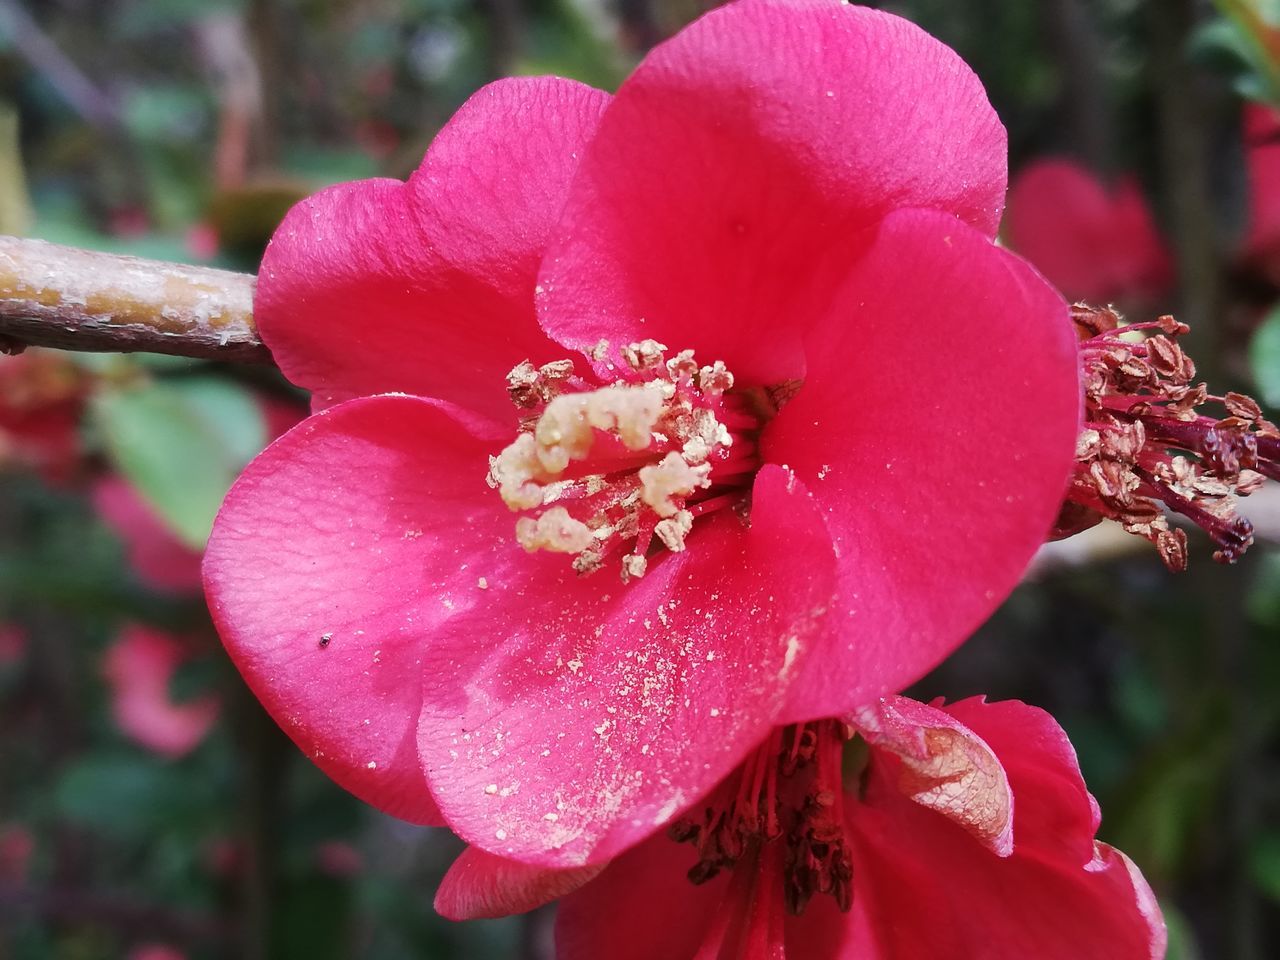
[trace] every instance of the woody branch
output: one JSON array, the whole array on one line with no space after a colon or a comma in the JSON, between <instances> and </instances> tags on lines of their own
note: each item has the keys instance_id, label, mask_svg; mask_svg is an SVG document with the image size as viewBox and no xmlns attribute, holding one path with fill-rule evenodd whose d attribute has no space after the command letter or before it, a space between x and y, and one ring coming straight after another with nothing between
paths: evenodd
<instances>
[{"instance_id":1,"label":"woody branch","mask_svg":"<svg viewBox=\"0 0 1280 960\"><path fill-rule=\"evenodd\" d=\"M0 236L0 352L18 352L30 345L93 352L149 352L202 359L271 363L270 354L258 335L251 315L255 278L249 274L89 251L22 238Z\"/></svg>"}]
</instances>

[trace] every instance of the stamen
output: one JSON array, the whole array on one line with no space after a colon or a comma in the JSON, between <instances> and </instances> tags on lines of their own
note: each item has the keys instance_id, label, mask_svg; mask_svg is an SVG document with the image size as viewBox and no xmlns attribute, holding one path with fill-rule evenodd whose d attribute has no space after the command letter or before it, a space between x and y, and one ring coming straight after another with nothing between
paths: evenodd
<instances>
[{"instance_id":1,"label":"stamen","mask_svg":"<svg viewBox=\"0 0 1280 960\"><path fill-rule=\"evenodd\" d=\"M1053 534L1066 537L1107 517L1154 543L1169 569L1184 570L1187 564L1186 533L1171 529L1160 504L1200 525L1219 547L1213 557L1220 562L1234 563L1252 543L1252 524L1235 514L1237 499L1258 490L1264 476L1280 480L1280 428L1262 418L1260 405L1243 394L1210 395L1205 384L1192 385L1196 367L1175 340L1189 328L1168 315L1147 323L1122 325L1116 312L1077 304L1071 313L1082 338L1081 357L1087 422L1078 442L1075 476ZM1199 411L1207 403L1222 405L1227 416L1215 418ZM1124 337L1139 331L1147 336L1135 341Z\"/></svg>"},{"instance_id":2,"label":"stamen","mask_svg":"<svg viewBox=\"0 0 1280 960\"><path fill-rule=\"evenodd\" d=\"M843 809L842 755L848 731L841 722L829 720L777 729L709 799L701 814L681 818L668 831L673 839L695 845L700 858L687 875L694 884L706 882L725 870L741 869L743 863L777 840L785 852L781 859L785 900L789 913L801 915L815 894L832 895L841 910L850 910L853 894L853 868Z\"/></svg>"},{"instance_id":3,"label":"stamen","mask_svg":"<svg viewBox=\"0 0 1280 960\"><path fill-rule=\"evenodd\" d=\"M681 351L668 361L663 344L647 339L621 348L626 366L618 383L592 387L574 376L570 360L541 366L522 362L507 377L512 400L523 411L521 433L490 461L489 481L512 511L531 514L517 519L516 538L527 549L574 554L573 568L584 574L598 569L609 554L619 554L623 582L646 574L651 544L682 552L696 517L717 508L742 504L759 463L756 440L768 408L754 392L734 393L734 377L721 361L700 367L690 350Z\"/></svg>"}]
</instances>

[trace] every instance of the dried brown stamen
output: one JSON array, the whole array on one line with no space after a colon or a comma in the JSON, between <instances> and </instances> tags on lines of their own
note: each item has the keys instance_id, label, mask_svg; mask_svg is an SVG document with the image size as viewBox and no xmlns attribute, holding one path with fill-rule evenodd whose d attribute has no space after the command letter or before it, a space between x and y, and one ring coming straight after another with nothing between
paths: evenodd
<instances>
[{"instance_id":1,"label":"dried brown stamen","mask_svg":"<svg viewBox=\"0 0 1280 960\"><path fill-rule=\"evenodd\" d=\"M853 893L853 869L850 845L845 833L842 758L848 730L840 721L826 720L779 729L715 792L701 810L677 821L668 832L673 839L695 846L700 858L687 875L694 884L704 883L725 870L732 870L748 857L758 856L764 844L784 844L784 896L789 912L799 916L816 894L832 895L842 911L851 908Z\"/></svg>"},{"instance_id":2,"label":"dried brown stamen","mask_svg":"<svg viewBox=\"0 0 1280 960\"><path fill-rule=\"evenodd\" d=\"M1172 528L1162 506L1195 522L1218 544L1213 558L1226 564L1237 560L1253 542L1253 525L1236 514L1237 499L1256 491L1266 477L1280 480L1280 429L1262 417L1260 405L1244 394L1211 395L1205 383L1193 384L1195 365L1176 341L1189 328L1167 315L1148 323L1123 325L1114 310L1078 304L1071 311L1080 336L1086 422L1077 446L1076 469L1054 536L1068 536L1107 517L1154 543L1168 568L1181 571L1187 564L1187 539L1184 531ZM1226 416L1210 416L1202 410L1208 404L1220 405Z\"/></svg>"}]
</instances>

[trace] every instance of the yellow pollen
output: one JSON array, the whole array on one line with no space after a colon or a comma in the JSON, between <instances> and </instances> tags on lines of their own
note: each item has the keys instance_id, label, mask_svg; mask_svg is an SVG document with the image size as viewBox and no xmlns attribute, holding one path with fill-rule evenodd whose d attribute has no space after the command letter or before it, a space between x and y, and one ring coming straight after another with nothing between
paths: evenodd
<instances>
[{"instance_id":1,"label":"yellow pollen","mask_svg":"<svg viewBox=\"0 0 1280 960\"><path fill-rule=\"evenodd\" d=\"M664 398L659 387L615 385L590 392L557 396L547 406L534 430L539 462L548 473L562 473L571 461L585 458L593 442L593 428L615 433L628 449L643 450L649 445L653 428L663 411Z\"/></svg>"},{"instance_id":2,"label":"yellow pollen","mask_svg":"<svg viewBox=\"0 0 1280 960\"><path fill-rule=\"evenodd\" d=\"M694 517L685 507L687 498L711 486L713 463L724 462L735 439L720 419L724 392L732 387L734 379L721 361L700 368L688 349L666 361L664 344L649 339L622 347L623 358L637 379L586 390L566 360L535 368L527 360L511 371L507 383L514 404L523 411L521 433L491 460L488 480L513 512L543 510L538 516L521 516L516 522L517 541L527 550L575 554L573 566L581 575L594 571L621 545L633 540L634 548L621 559L623 581L645 576L651 539L674 552L683 551ZM614 447L591 458L597 432L612 436L630 455ZM565 475L575 461L585 465Z\"/></svg>"},{"instance_id":3,"label":"yellow pollen","mask_svg":"<svg viewBox=\"0 0 1280 960\"><path fill-rule=\"evenodd\" d=\"M552 507L536 518L523 517L517 520L516 527L517 540L527 551L532 552L543 549L553 552L578 553L586 549L593 543L592 531L583 523L570 516L563 507Z\"/></svg>"},{"instance_id":4,"label":"yellow pollen","mask_svg":"<svg viewBox=\"0 0 1280 960\"><path fill-rule=\"evenodd\" d=\"M711 465L706 463L691 465L678 453L668 453L659 463L641 468L638 473L641 486L641 499L661 517L667 518L675 515L679 508L671 499L675 496L684 497L710 485Z\"/></svg>"},{"instance_id":5,"label":"yellow pollen","mask_svg":"<svg viewBox=\"0 0 1280 960\"><path fill-rule=\"evenodd\" d=\"M678 510L674 515L657 523L655 527L655 534L668 549L673 552L682 552L685 548L685 538L692 526L693 518L692 514L686 510Z\"/></svg>"}]
</instances>

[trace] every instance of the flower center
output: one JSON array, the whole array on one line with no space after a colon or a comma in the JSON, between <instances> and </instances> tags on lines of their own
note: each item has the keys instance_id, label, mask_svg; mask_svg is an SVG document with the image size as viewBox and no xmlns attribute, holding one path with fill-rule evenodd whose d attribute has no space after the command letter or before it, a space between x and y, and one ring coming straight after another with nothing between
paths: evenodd
<instances>
[{"instance_id":1,"label":"flower center","mask_svg":"<svg viewBox=\"0 0 1280 960\"><path fill-rule=\"evenodd\" d=\"M824 720L779 728L709 798L700 816L695 812L673 824L668 833L675 841L692 843L700 858L687 875L693 884L702 884L726 869L732 870L745 858L759 856L764 844L783 843L784 898L789 913L800 916L815 894L830 894L843 912L851 908L853 893L853 864L844 819L844 748L852 733L841 720Z\"/></svg>"},{"instance_id":2,"label":"flower center","mask_svg":"<svg viewBox=\"0 0 1280 960\"><path fill-rule=\"evenodd\" d=\"M733 376L720 361L700 367L688 349L667 360L664 345L647 339L622 350L627 365L614 383L598 385L575 376L570 359L535 367L526 360L508 374L508 391L521 416L521 429L515 440L490 460L489 484L498 490L508 508L517 513L516 538L526 550L572 553L574 567L581 575L596 571L613 555L619 557L623 582L645 575L651 553L664 549L680 553L697 517L727 507L744 507L759 462L758 441L761 426L775 408L767 391L735 390Z\"/></svg>"}]
</instances>

